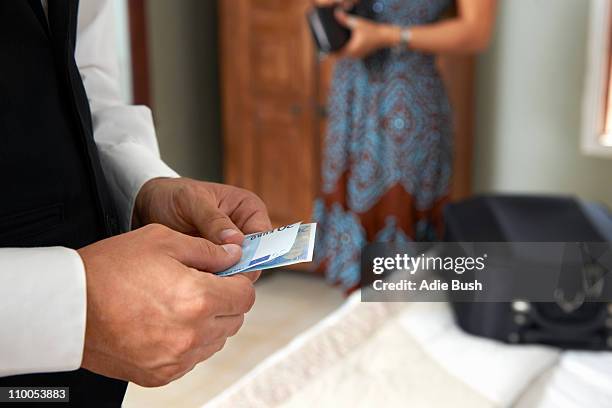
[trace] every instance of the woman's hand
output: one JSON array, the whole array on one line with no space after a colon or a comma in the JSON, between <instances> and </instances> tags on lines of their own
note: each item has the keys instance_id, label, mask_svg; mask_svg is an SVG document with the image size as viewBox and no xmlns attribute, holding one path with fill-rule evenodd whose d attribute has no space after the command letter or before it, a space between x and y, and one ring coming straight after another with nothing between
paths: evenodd
<instances>
[{"instance_id":1,"label":"woman's hand","mask_svg":"<svg viewBox=\"0 0 612 408\"><path fill-rule=\"evenodd\" d=\"M354 6L355 4L359 2L359 0L313 0L315 6L320 7L341 6L344 10L348 10Z\"/></svg>"},{"instance_id":2,"label":"woman's hand","mask_svg":"<svg viewBox=\"0 0 612 408\"><path fill-rule=\"evenodd\" d=\"M338 5L338 0L313 0L313 4L317 7L328 7Z\"/></svg>"},{"instance_id":3,"label":"woman's hand","mask_svg":"<svg viewBox=\"0 0 612 408\"><path fill-rule=\"evenodd\" d=\"M379 24L363 18L350 15L338 9L335 14L336 18L341 25L351 30L351 37L348 43L338 53L341 57L358 58L363 58L380 49L394 46L400 42L401 32L401 28L391 25Z\"/></svg>"}]
</instances>

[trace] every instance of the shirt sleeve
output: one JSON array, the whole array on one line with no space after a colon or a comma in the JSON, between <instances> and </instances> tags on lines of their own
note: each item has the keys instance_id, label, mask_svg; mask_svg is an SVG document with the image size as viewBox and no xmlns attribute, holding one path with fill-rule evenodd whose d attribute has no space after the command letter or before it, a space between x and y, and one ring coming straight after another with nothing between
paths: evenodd
<instances>
[{"instance_id":1,"label":"shirt sleeve","mask_svg":"<svg viewBox=\"0 0 612 408\"><path fill-rule=\"evenodd\" d=\"M78 29L75 58L89 99L92 115L95 140L108 184L119 212L120 224L125 231L130 229L134 201L140 189L145 182L155 177L179 177L176 173L161 160L151 113L150 109L144 106L127 105L122 99L119 82L119 69L114 20L113 2L108 0L83 0L80 4L77 29Z\"/></svg>"},{"instance_id":2,"label":"shirt sleeve","mask_svg":"<svg viewBox=\"0 0 612 408\"><path fill-rule=\"evenodd\" d=\"M0 248L0 363L0 377L19 374L76 370L81 365L86 323L86 287L84 267L81 259L76 251L59 247L18 249Z\"/></svg>"},{"instance_id":3,"label":"shirt sleeve","mask_svg":"<svg viewBox=\"0 0 612 408\"><path fill-rule=\"evenodd\" d=\"M59 247L44 248L0 248L0 368L0 377L20 374L76 370L81 365L86 324L86 277L82 260L76 251ZM122 227L129 230L134 201L139 190L146 181L156 177L179 177L160 158L151 112L145 106L131 106L122 101L119 90L119 77L114 30L112 0L81 0L79 13L76 58L89 99L92 115L95 139L107 180L119 211Z\"/></svg>"}]
</instances>

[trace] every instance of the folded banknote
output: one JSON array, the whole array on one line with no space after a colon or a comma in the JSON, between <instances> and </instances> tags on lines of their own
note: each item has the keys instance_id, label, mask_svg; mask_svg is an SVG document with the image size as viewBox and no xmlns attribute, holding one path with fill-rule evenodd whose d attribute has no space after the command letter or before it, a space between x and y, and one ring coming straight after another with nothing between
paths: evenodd
<instances>
[{"instance_id":1,"label":"folded banknote","mask_svg":"<svg viewBox=\"0 0 612 408\"><path fill-rule=\"evenodd\" d=\"M239 263L226 270L216 274L220 276L230 276L239 273L281 267L299 263L312 261L316 229L316 223L305 224L296 223L264 232L247 235L242 247L243 253Z\"/></svg>"}]
</instances>

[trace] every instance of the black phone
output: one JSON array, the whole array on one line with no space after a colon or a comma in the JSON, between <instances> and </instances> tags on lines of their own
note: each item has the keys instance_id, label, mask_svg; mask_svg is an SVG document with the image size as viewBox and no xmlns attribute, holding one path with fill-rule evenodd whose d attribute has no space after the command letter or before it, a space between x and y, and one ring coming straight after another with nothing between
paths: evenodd
<instances>
[{"instance_id":1,"label":"black phone","mask_svg":"<svg viewBox=\"0 0 612 408\"><path fill-rule=\"evenodd\" d=\"M343 48L350 39L351 34L350 30L342 26L336 19L334 13L337 6L327 6L323 7L315 7L307 15L308 22L316 44L319 50L324 53L333 53ZM348 13L366 18L372 18L371 9L369 0L362 0Z\"/></svg>"}]
</instances>

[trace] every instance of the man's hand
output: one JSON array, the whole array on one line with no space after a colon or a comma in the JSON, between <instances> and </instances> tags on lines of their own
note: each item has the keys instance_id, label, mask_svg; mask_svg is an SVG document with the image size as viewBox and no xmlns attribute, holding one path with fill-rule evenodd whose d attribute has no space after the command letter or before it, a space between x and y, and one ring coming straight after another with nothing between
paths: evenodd
<instances>
[{"instance_id":1,"label":"man's hand","mask_svg":"<svg viewBox=\"0 0 612 408\"><path fill-rule=\"evenodd\" d=\"M159 223L186 234L201 236L217 244L230 243L241 244L245 233L259 232L271 229L271 223L265 206L261 199L249 191L232 186L214 183L203 182L185 178L157 178L149 181L142 187L136 200L134 217L137 225L145 225L149 223Z\"/></svg>"},{"instance_id":2,"label":"man's hand","mask_svg":"<svg viewBox=\"0 0 612 408\"><path fill-rule=\"evenodd\" d=\"M272 226L265 206L261 199L249 191L232 186L214 183L203 182L186 178L157 178L149 181L142 187L137 197L134 212L135 226L153 223L163 224L176 231L195 236L201 236L216 244L230 243L241 244L244 239L244 234L269 230ZM254 281L259 277L260 272L249 272L247 276Z\"/></svg>"},{"instance_id":3,"label":"man's hand","mask_svg":"<svg viewBox=\"0 0 612 408\"><path fill-rule=\"evenodd\" d=\"M241 255L241 248L235 244L215 245L204 239L181 234L158 224L152 224L132 232L98 242L79 250L85 266L87 277L87 320L83 361L82 366L91 371L107 376L131 381L143 386L160 386L180 377L223 347L227 338L235 334L243 324L244 314L254 305L255 293L251 280L243 275L222 278L210 273L223 270L237 262Z\"/></svg>"}]
</instances>

